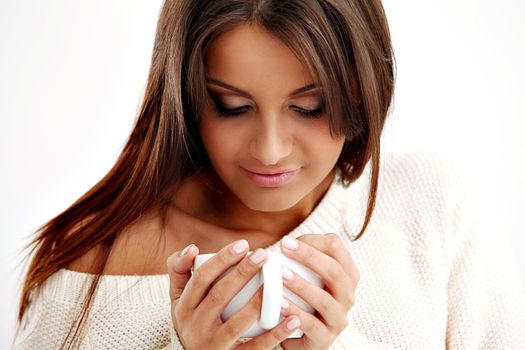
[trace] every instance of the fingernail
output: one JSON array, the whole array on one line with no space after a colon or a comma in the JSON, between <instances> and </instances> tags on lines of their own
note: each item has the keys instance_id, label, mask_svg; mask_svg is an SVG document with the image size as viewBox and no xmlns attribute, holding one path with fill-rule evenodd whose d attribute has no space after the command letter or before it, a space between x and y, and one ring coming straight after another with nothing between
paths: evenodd
<instances>
[{"instance_id":1,"label":"fingernail","mask_svg":"<svg viewBox=\"0 0 525 350\"><path fill-rule=\"evenodd\" d=\"M240 254L244 252L248 247L248 242L245 240L239 240L232 248L233 252L236 254Z\"/></svg>"},{"instance_id":2,"label":"fingernail","mask_svg":"<svg viewBox=\"0 0 525 350\"><path fill-rule=\"evenodd\" d=\"M288 309L289 305L289 302L285 299L283 299L281 305L282 309Z\"/></svg>"},{"instance_id":3,"label":"fingernail","mask_svg":"<svg viewBox=\"0 0 525 350\"><path fill-rule=\"evenodd\" d=\"M298 242L294 239L286 236L282 238L282 245L286 248L290 250L296 250L299 246Z\"/></svg>"},{"instance_id":4,"label":"fingernail","mask_svg":"<svg viewBox=\"0 0 525 350\"><path fill-rule=\"evenodd\" d=\"M266 257L266 252L262 249L257 249L254 253L250 255L249 259L251 263L256 265L262 262Z\"/></svg>"},{"instance_id":5,"label":"fingernail","mask_svg":"<svg viewBox=\"0 0 525 350\"><path fill-rule=\"evenodd\" d=\"M295 329L300 326L300 320L297 318L293 318L292 320L287 323L287 327L290 331L291 330Z\"/></svg>"},{"instance_id":6,"label":"fingernail","mask_svg":"<svg viewBox=\"0 0 525 350\"><path fill-rule=\"evenodd\" d=\"M182 250L179 254L179 257L181 257L187 254L190 249L193 245L194 244L191 244L189 245Z\"/></svg>"},{"instance_id":7,"label":"fingernail","mask_svg":"<svg viewBox=\"0 0 525 350\"><path fill-rule=\"evenodd\" d=\"M291 281L294 277L294 276L293 272L286 267L283 266L282 269L282 277L287 281Z\"/></svg>"}]
</instances>

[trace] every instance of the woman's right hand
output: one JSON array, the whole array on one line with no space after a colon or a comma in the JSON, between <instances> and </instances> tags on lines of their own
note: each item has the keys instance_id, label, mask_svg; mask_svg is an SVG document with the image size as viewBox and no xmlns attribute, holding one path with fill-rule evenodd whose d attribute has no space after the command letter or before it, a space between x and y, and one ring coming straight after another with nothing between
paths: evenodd
<instances>
[{"instance_id":1,"label":"woman's right hand","mask_svg":"<svg viewBox=\"0 0 525 350\"><path fill-rule=\"evenodd\" d=\"M249 248L248 243L244 240L231 243L224 247L215 255L204 263L191 275L190 271L195 257L199 252L198 248L194 245L190 245L180 253L176 252L169 257L167 261L170 281L171 314L174 326L181 342L186 349L272 349L288 337L299 325L299 320L297 316L291 316L286 318L274 328L244 343L237 341L251 325L259 319L262 300L262 288L258 290L245 307L224 323L221 319L221 314L231 300L261 269L267 258L266 252L262 249L257 249L253 254L247 255ZM224 272L232 266L236 267L214 285L211 284ZM294 327L288 328L289 324Z\"/></svg>"}]
</instances>

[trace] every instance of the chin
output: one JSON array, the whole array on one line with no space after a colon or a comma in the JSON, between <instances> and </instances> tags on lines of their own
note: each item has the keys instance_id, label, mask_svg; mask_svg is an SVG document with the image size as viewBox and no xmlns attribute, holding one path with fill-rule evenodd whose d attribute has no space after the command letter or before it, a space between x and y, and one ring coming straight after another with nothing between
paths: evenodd
<instances>
[{"instance_id":1,"label":"chin","mask_svg":"<svg viewBox=\"0 0 525 350\"><path fill-rule=\"evenodd\" d=\"M269 196L264 198L253 196L249 196L239 197L244 205L250 209L255 211L266 212L279 212L287 210L295 206L303 197L297 196L286 196L286 198L270 198L273 196Z\"/></svg>"}]
</instances>

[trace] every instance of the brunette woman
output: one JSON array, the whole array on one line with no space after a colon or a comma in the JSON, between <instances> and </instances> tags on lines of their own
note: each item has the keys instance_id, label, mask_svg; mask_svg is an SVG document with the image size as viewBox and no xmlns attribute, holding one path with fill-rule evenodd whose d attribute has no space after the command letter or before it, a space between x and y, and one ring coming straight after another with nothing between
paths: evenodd
<instances>
[{"instance_id":1,"label":"brunette woman","mask_svg":"<svg viewBox=\"0 0 525 350\"><path fill-rule=\"evenodd\" d=\"M20 331L15 343L15 349L79 348L84 349L275 349L523 349L525 296L506 247L480 227L458 167L446 159L423 154L391 155L380 153L380 137L392 100L394 85L394 61L387 22L380 0L166 0L160 14L145 98L130 138L112 170L75 203L40 228L34 238L19 311ZM258 317L262 294L256 293L247 306L226 322L219 317L229 301L264 265L268 250L279 251L318 272L325 285L324 289L306 283L299 275L284 273L286 286L315 308L315 314L307 314L289 300L283 300L282 323L267 332L247 340L241 336ZM190 269L197 253L218 253L191 276ZM305 333L300 339L287 338L298 327ZM216 284L211 283L231 266L234 270Z\"/></svg>"}]
</instances>

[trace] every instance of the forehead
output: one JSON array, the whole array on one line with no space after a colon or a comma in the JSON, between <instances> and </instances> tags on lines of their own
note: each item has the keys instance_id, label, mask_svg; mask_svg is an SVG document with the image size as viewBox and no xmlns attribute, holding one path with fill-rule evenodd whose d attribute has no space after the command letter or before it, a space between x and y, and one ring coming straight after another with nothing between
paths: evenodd
<instances>
[{"instance_id":1,"label":"forehead","mask_svg":"<svg viewBox=\"0 0 525 350\"><path fill-rule=\"evenodd\" d=\"M240 87L271 86L276 89L280 87L290 90L313 82L307 68L282 41L257 24L242 24L229 31L218 36L210 45L206 53L205 60L206 69L209 77L217 79L224 79Z\"/></svg>"}]
</instances>

